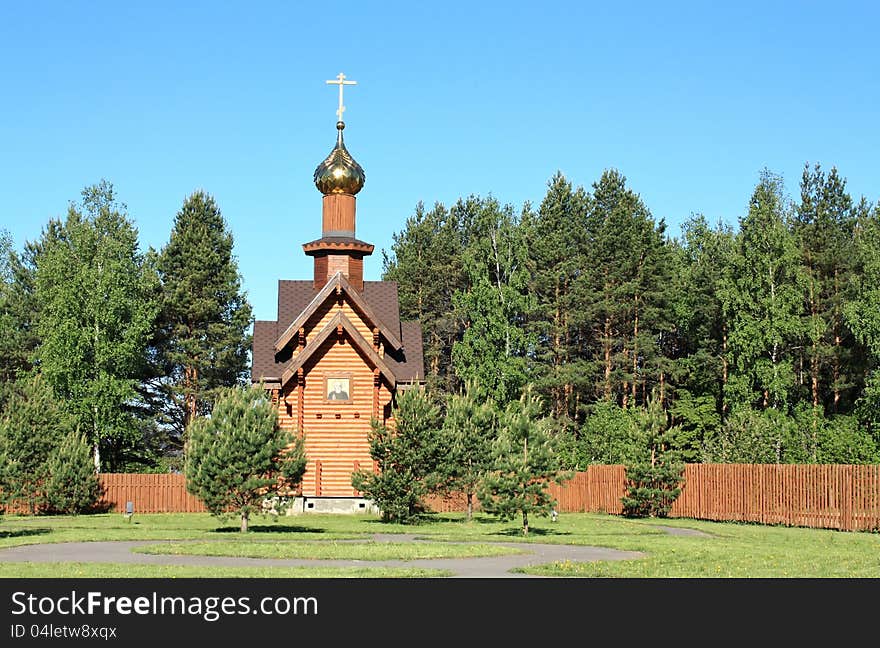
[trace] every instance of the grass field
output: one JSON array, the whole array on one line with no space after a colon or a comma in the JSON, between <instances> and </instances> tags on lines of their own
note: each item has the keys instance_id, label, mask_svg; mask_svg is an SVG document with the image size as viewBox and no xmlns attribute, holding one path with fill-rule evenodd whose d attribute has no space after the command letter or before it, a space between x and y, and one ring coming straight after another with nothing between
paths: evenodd
<instances>
[{"instance_id":1,"label":"grass field","mask_svg":"<svg viewBox=\"0 0 880 648\"><path fill-rule=\"evenodd\" d=\"M350 543L331 541L310 541L305 542L287 541L261 542L226 541L191 543L158 544L135 548L134 552L149 554L194 555L286 559L349 560L383 561L390 560L416 560L438 558L482 557L525 553L514 548L488 543L455 544L440 542L423 542L415 543L366 541L362 543Z\"/></svg>"},{"instance_id":2,"label":"grass field","mask_svg":"<svg viewBox=\"0 0 880 648\"><path fill-rule=\"evenodd\" d=\"M407 559L405 551L414 551L413 545L397 547L395 543L339 543L348 539L370 540L373 533L409 533L430 540L426 550L435 551L449 541L473 543L470 550L478 553L493 542L512 541L587 545L645 552L645 559L587 563L558 563L525 568L528 573L549 576L580 577L744 577L821 578L880 577L880 534L685 520L634 520L602 514L562 514L556 523L540 518L534 522L528 539L521 538L516 522L503 523L479 514L470 524L457 514L434 515L420 525L383 524L373 516L313 515L253 519L250 534L239 534L233 520L225 522L204 514L140 514L127 521L118 513L71 517L37 517L5 516L0 523L0 549L21 544L108 540L195 540L200 553L225 547L236 555L280 551L299 545L295 551L320 552L326 557L339 558L338 547L345 546L346 557L366 560L380 549L392 551L381 558ZM89 576L132 576L189 577L196 576L395 577L444 575L378 567L338 568L235 568L226 569L176 566L0 563L0 577ZM700 530L708 536L671 536L661 526Z\"/></svg>"},{"instance_id":3,"label":"grass field","mask_svg":"<svg viewBox=\"0 0 880 648\"><path fill-rule=\"evenodd\" d=\"M231 567L87 563L0 563L0 578L287 578L433 578L450 576L450 571L437 569L383 567Z\"/></svg>"}]
</instances>

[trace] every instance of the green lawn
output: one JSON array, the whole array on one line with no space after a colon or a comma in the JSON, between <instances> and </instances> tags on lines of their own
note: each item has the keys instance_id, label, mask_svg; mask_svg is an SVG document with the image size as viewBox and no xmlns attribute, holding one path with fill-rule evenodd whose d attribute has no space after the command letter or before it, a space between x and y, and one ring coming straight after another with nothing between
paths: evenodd
<instances>
[{"instance_id":1,"label":"green lawn","mask_svg":"<svg viewBox=\"0 0 880 648\"><path fill-rule=\"evenodd\" d=\"M149 554L223 556L284 559L353 560L381 561L494 556L524 553L518 549L489 543L457 544L438 542L422 542L414 543L369 541L353 543L331 541L279 542L252 541L247 538L235 541L157 544L134 548L135 552Z\"/></svg>"},{"instance_id":2,"label":"green lawn","mask_svg":"<svg viewBox=\"0 0 880 648\"><path fill-rule=\"evenodd\" d=\"M221 567L96 563L0 563L0 578L416 578L445 577L450 575L450 571L435 569L378 567Z\"/></svg>"},{"instance_id":3,"label":"green lawn","mask_svg":"<svg viewBox=\"0 0 880 648\"><path fill-rule=\"evenodd\" d=\"M880 535L874 534L812 529L777 527L732 523L717 523L689 520L662 521L666 526L679 526L701 530L713 536L708 538L664 535L641 535L609 537L595 543L605 546L646 552L647 557L639 560L587 563L557 563L522 569L527 573L545 576L651 578L655 577L724 578L880 578Z\"/></svg>"},{"instance_id":4,"label":"green lawn","mask_svg":"<svg viewBox=\"0 0 880 648\"><path fill-rule=\"evenodd\" d=\"M328 557L341 557L339 539L371 540L374 533L409 533L433 541L426 547L433 552L444 541L470 542L478 546L500 541L517 541L589 545L645 552L646 558L625 561L551 564L527 569L529 573L554 576L603 577L880 577L880 534L685 520L634 520L602 514L562 514L556 523L542 518L534 520L528 539L521 538L516 522L502 523L481 514L468 524L459 513L435 515L419 525L384 524L371 515L306 515L277 518L254 518L249 534L239 534L234 520L222 521L205 514L136 514L129 523L119 513L72 517L58 516L35 517L5 516L0 523L0 548L19 544L98 540L195 540L206 549L228 546L237 551L264 551L275 557L297 557L284 552L296 544L299 551L320 549ZM0 576L76 575L80 569L87 575L190 576L202 568L94 565L70 566L0 564ZM406 559L405 550L415 550L408 544L398 550L394 544L369 543L358 551L368 552L392 548L391 558ZM661 530L661 525L702 530L708 537L672 536ZM238 568L231 571L259 577L261 568ZM229 576L230 570L206 569L204 575ZM308 568L289 574L328 576ZM265 575L282 576L288 573L273 567ZM385 572L360 572L358 575L399 576ZM338 576L352 577L334 568L323 567Z\"/></svg>"}]
</instances>

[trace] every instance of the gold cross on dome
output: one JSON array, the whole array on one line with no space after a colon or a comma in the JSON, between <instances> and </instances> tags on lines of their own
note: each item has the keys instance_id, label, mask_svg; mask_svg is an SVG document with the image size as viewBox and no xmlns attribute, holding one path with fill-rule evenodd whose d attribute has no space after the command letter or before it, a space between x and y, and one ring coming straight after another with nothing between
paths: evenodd
<instances>
[{"instance_id":1,"label":"gold cross on dome","mask_svg":"<svg viewBox=\"0 0 880 648\"><path fill-rule=\"evenodd\" d=\"M327 84L339 85L339 106L336 112L339 121L343 121L343 115L345 108L343 104L343 87L346 85L354 85L358 82L354 81L346 80L345 74L341 73L336 78L336 80L326 80Z\"/></svg>"}]
</instances>

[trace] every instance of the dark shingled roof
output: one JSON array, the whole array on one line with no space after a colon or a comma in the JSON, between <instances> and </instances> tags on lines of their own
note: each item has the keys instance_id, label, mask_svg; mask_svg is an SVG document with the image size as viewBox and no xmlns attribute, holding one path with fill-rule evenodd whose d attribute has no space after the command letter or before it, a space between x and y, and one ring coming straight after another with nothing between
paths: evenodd
<instances>
[{"instance_id":1,"label":"dark shingled roof","mask_svg":"<svg viewBox=\"0 0 880 648\"><path fill-rule=\"evenodd\" d=\"M288 327L305 308L311 300L319 291L314 289L314 281L294 280L278 280L278 322L282 324L279 328L279 336ZM277 337L271 341L273 346Z\"/></svg>"},{"instance_id":2,"label":"dark shingled roof","mask_svg":"<svg viewBox=\"0 0 880 648\"><path fill-rule=\"evenodd\" d=\"M393 354L386 353L384 360L399 382L406 382L414 380L424 380L425 376L423 366L423 346L421 326L419 321L406 321L401 323L401 328L403 348L400 352Z\"/></svg>"},{"instance_id":3,"label":"dark shingled roof","mask_svg":"<svg viewBox=\"0 0 880 648\"><path fill-rule=\"evenodd\" d=\"M289 354L279 355L277 362L274 352L274 344L278 338L309 304L319 290L314 290L314 282L310 280L278 280L278 321L255 321L254 326L252 354L252 381L258 381L261 377L279 379L290 360ZM375 314L390 331L397 333L404 346L401 351L393 355L386 353L384 360L401 382L424 378L422 339L420 323L416 321L401 323L399 315L398 282L380 281L365 281L362 295Z\"/></svg>"},{"instance_id":4,"label":"dark shingled roof","mask_svg":"<svg viewBox=\"0 0 880 648\"><path fill-rule=\"evenodd\" d=\"M277 322L257 320L254 324L252 348L252 381L256 382L261 378L271 378L280 380L282 373L287 362L280 362L276 363L273 351L274 343L277 338L276 329Z\"/></svg>"},{"instance_id":5,"label":"dark shingled roof","mask_svg":"<svg viewBox=\"0 0 880 648\"><path fill-rule=\"evenodd\" d=\"M383 324L398 335L398 339L402 340L399 313L398 290L398 282L372 281L364 281L363 297Z\"/></svg>"}]
</instances>

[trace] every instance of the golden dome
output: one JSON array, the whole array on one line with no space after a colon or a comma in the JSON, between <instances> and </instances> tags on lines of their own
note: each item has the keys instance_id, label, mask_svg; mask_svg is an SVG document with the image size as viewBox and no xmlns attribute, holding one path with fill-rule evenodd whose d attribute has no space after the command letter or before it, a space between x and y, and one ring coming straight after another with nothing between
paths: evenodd
<instances>
[{"instance_id":1,"label":"golden dome","mask_svg":"<svg viewBox=\"0 0 880 648\"><path fill-rule=\"evenodd\" d=\"M317 166L314 175L314 181L318 189L323 195L340 194L356 195L365 184L365 174L363 169L353 158L344 145L342 132L345 126L343 121L337 122L338 135L336 145L326 159Z\"/></svg>"}]
</instances>

